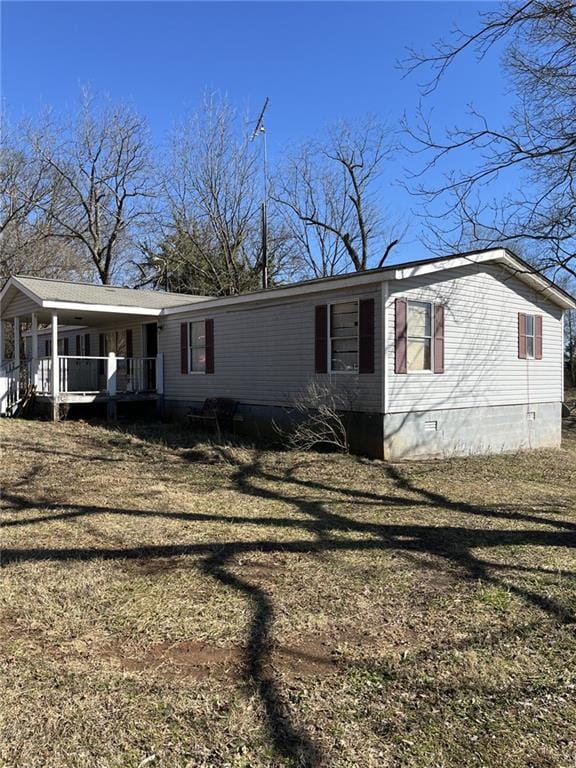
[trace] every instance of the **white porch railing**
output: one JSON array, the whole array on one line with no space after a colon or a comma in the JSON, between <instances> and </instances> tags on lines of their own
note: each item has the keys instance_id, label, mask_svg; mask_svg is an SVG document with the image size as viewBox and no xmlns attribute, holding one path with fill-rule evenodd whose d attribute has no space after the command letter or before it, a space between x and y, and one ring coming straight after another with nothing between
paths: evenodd
<instances>
[{"instance_id":1,"label":"white porch railing","mask_svg":"<svg viewBox=\"0 0 576 768\"><path fill-rule=\"evenodd\" d=\"M163 361L161 353L156 357L135 358L117 357L114 353L106 357L66 356L58 355L58 393L108 394L113 395L135 393L163 393ZM52 357L39 358L36 379L36 386L39 393L52 395Z\"/></svg>"},{"instance_id":2,"label":"white porch railing","mask_svg":"<svg viewBox=\"0 0 576 768\"><path fill-rule=\"evenodd\" d=\"M57 392L54 392L54 382L52 374L52 357L45 357L30 361L6 361L0 365L0 415L11 414L32 386L38 394L48 395L53 398L63 394L106 394L113 396L128 394L163 394L163 356L161 352L157 357L134 358L118 357L113 354L103 357L58 356Z\"/></svg>"},{"instance_id":3,"label":"white porch railing","mask_svg":"<svg viewBox=\"0 0 576 768\"><path fill-rule=\"evenodd\" d=\"M17 407L26 394L31 383L31 363L27 361L18 362L14 361L6 361L0 367L0 415L11 414Z\"/></svg>"}]
</instances>

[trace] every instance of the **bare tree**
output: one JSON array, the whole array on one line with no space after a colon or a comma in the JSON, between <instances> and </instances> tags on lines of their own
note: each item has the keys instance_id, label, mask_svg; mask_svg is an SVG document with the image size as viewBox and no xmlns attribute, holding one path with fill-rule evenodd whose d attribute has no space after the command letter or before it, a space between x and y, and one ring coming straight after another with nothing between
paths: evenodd
<instances>
[{"instance_id":1,"label":"bare tree","mask_svg":"<svg viewBox=\"0 0 576 768\"><path fill-rule=\"evenodd\" d=\"M276 431L282 440L292 449L302 451L310 451L321 448L328 448L345 453L349 452L348 436L343 413L350 409L352 400L345 391L340 391L330 384L323 384L313 381L294 399L291 419L288 424L274 424Z\"/></svg>"},{"instance_id":2,"label":"bare tree","mask_svg":"<svg viewBox=\"0 0 576 768\"><path fill-rule=\"evenodd\" d=\"M426 198L436 212L432 225L440 247L458 247L463 241L486 247L495 243L523 244L537 266L553 274L564 273L576 279L576 137L574 125L576 110L576 6L566 0L529 0L502 4L498 9L481 14L479 28L471 33L458 30L450 40L438 42L432 55L412 54L407 66L413 71L428 67L432 74L424 86L424 93L429 94L438 87L445 72L467 50L474 51L481 60L498 41L508 44L503 62L518 96L518 103L511 110L506 124L493 126L472 108L469 113L470 126L456 128L439 137L421 111L415 127L407 124L408 133L416 143L412 148L427 154L428 159L412 190ZM462 171L446 170L444 183L429 186L426 173L432 168L452 167L459 152L467 161ZM502 194L506 177L513 192ZM439 210L435 205L445 200L444 208ZM475 160L470 162L470 149Z\"/></svg>"},{"instance_id":3,"label":"bare tree","mask_svg":"<svg viewBox=\"0 0 576 768\"><path fill-rule=\"evenodd\" d=\"M160 243L148 248L146 261L142 266L143 276L150 276L155 283L164 278L175 289L218 295L233 295L258 287L261 268L261 234L259 168L254 146L250 144L248 124L240 121L236 112L226 100L214 94L207 94L199 110L174 128L164 186L168 210L162 225L163 234Z\"/></svg>"},{"instance_id":4,"label":"bare tree","mask_svg":"<svg viewBox=\"0 0 576 768\"><path fill-rule=\"evenodd\" d=\"M27 124L11 125L4 115L2 121L2 140L0 146L0 278L19 273L56 277L78 274L80 265L69 249L63 248L57 255L50 240L52 228L51 202L54 197L54 178L46 164L33 154L23 138L26 134Z\"/></svg>"},{"instance_id":5,"label":"bare tree","mask_svg":"<svg viewBox=\"0 0 576 768\"><path fill-rule=\"evenodd\" d=\"M284 210L284 218L305 269L317 277L333 274L349 270L362 271L372 266L381 266L400 239L385 236L382 208L377 198L378 184L385 161L389 158L393 148L387 130L375 120L370 119L355 127L342 121L331 128L326 143L307 143L289 154L275 181L274 201Z\"/></svg>"},{"instance_id":6,"label":"bare tree","mask_svg":"<svg viewBox=\"0 0 576 768\"><path fill-rule=\"evenodd\" d=\"M34 161L42 168L45 177L52 180L50 196L37 199L35 209L51 220L50 237L74 249L87 263L101 282L105 285L125 270L139 232L151 214L154 187L150 170L150 157L146 125L143 119L127 106L107 103L100 104L85 91L78 114L69 120L31 129L28 136Z\"/></svg>"}]
</instances>

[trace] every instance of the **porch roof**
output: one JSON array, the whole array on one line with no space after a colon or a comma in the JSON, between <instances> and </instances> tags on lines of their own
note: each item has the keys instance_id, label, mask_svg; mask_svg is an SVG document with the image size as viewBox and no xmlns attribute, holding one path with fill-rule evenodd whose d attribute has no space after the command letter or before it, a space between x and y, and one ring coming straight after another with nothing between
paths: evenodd
<instances>
[{"instance_id":1,"label":"porch roof","mask_svg":"<svg viewBox=\"0 0 576 768\"><path fill-rule=\"evenodd\" d=\"M200 301L205 301L208 297L173 293L71 282L24 276L13 276L6 283L0 293L0 318L9 319L16 316L25 317L35 311L40 322L49 322L53 311L57 311L62 321L74 324L92 325L102 321L103 312L111 322L115 317L130 315L150 317L157 317L163 309L193 304Z\"/></svg>"}]
</instances>

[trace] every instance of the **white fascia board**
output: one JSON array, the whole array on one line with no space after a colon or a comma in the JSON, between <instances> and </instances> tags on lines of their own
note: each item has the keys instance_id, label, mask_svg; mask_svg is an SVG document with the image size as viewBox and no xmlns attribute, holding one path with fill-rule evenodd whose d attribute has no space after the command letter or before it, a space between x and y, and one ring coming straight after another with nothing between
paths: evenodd
<instances>
[{"instance_id":1,"label":"white fascia board","mask_svg":"<svg viewBox=\"0 0 576 768\"><path fill-rule=\"evenodd\" d=\"M522 281L530 284L544 294L554 303L564 308L576 308L576 303L559 290L544 277L535 270L533 271L506 249L501 248L481 253L474 253L448 260L424 264L396 270L395 278L400 280L437 273L449 269L453 269L475 264L490 262L501 264Z\"/></svg>"},{"instance_id":2,"label":"white fascia board","mask_svg":"<svg viewBox=\"0 0 576 768\"><path fill-rule=\"evenodd\" d=\"M249 303L257 303L267 301L326 292L328 291L379 283L394 278L393 269L389 272L382 272L354 273L347 278L314 282L305 285L281 287L256 293L239 295L232 297L222 297L180 306L162 309L162 316L187 313L197 310L207 311L224 306L230 306L234 307Z\"/></svg>"},{"instance_id":3,"label":"white fascia board","mask_svg":"<svg viewBox=\"0 0 576 768\"><path fill-rule=\"evenodd\" d=\"M536 271L532 271L526 268L524 264L516 260L513 255L508 252L504 251L502 258L500 260L514 275L525 282L530 284L535 287L552 301L565 309L571 309L576 308L576 301L570 298L560 290L548 282L548 280Z\"/></svg>"},{"instance_id":4,"label":"white fascia board","mask_svg":"<svg viewBox=\"0 0 576 768\"><path fill-rule=\"evenodd\" d=\"M400 280L434 273L444 271L448 269L453 269L489 261L495 261L503 259L505 255L504 249L495 249L488 252L468 254L464 256L456 256L452 259L446 259L420 265L416 265L403 269L396 269L395 274L396 278Z\"/></svg>"},{"instance_id":5,"label":"white fascia board","mask_svg":"<svg viewBox=\"0 0 576 768\"><path fill-rule=\"evenodd\" d=\"M35 294L29 289L18 281L17 277L11 276L0 293L0 302L2 302L6 294L11 287L15 287L29 298L40 306L41 304L41 300L39 296Z\"/></svg>"},{"instance_id":6,"label":"white fascia board","mask_svg":"<svg viewBox=\"0 0 576 768\"><path fill-rule=\"evenodd\" d=\"M158 309L148 309L140 307L127 307L120 305L109 305L89 304L73 302L67 302L44 300L41 306L46 309L63 310L117 314L136 315L155 317L160 315L162 310Z\"/></svg>"}]
</instances>

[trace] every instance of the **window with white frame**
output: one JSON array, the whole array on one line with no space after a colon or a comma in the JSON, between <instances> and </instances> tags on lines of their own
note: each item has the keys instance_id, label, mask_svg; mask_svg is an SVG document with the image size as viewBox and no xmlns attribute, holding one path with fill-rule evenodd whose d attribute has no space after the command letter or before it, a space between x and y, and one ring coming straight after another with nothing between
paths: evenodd
<instances>
[{"instance_id":1,"label":"window with white frame","mask_svg":"<svg viewBox=\"0 0 576 768\"><path fill-rule=\"evenodd\" d=\"M57 347L57 354L61 356L66 356L68 353L68 339L60 338L59 337ZM52 339L45 339L45 356L49 357L52 353Z\"/></svg>"},{"instance_id":2,"label":"window with white frame","mask_svg":"<svg viewBox=\"0 0 576 768\"><path fill-rule=\"evenodd\" d=\"M358 301L330 304L329 327L330 349L330 372L358 372L359 362L359 343L358 328L359 324L358 311Z\"/></svg>"},{"instance_id":3,"label":"window with white frame","mask_svg":"<svg viewBox=\"0 0 576 768\"><path fill-rule=\"evenodd\" d=\"M107 356L111 353L113 353L118 357L125 357L127 353L127 341L126 330L122 330L118 331L109 331L100 335L101 356Z\"/></svg>"},{"instance_id":4,"label":"window with white frame","mask_svg":"<svg viewBox=\"0 0 576 768\"><path fill-rule=\"evenodd\" d=\"M432 370L432 306L429 302L408 301L407 306L407 371L423 371Z\"/></svg>"},{"instance_id":5,"label":"window with white frame","mask_svg":"<svg viewBox=\"0 0 576 768\"><path fill-rule=\"evenodd\" d=\"M526 317L526 358L535 358L535 316L529 313Z\"/></svg>"},{"instance_id":6,"label":"window with white frame","mask_svg":"<svg viewBox=\"0 0 576 768\"><path fill-rule=\"evenodd\" d=\"M189 323L189 368L190 372L206 373L206 322L203 320Z\"/></svg>"}]
</instances>

